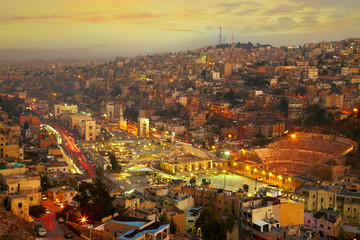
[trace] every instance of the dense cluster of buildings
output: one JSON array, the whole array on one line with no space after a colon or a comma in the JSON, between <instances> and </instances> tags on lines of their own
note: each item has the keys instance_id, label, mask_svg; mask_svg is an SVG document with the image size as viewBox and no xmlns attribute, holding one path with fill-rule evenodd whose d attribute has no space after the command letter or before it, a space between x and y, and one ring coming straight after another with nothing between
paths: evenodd
<instances>
[{"instance_id":1,"label":"dense cluster of buildings","mask_svg":"<svg viewBox=\"0 0 360 240\"><path fill-rule=\"evenodd\" d=\"M93 167L105 172L111 168L110 152L119 165L129 169L128 175L148 174L155 169L158 176L168 176L161 187L146 187L143 194L126 194L118 189L115 202L125 208L128 216L114 215L105 220L96 228L120 239L169 239L170 226L158 221L161 214L174 221L180 234L198 234L195 223L203 208L211 207L219 211L224 219L234 217L236 221L233 233L229 238L294 239L317 239L325 236L340 237L351 224L360 224L359 179L358 164L349 165L348 154L357 152L356 133L353 128L340 133L335 129L316 127L326 124L348 120L356 121L360 105L359 91L360 77L360 39L349 39L335 42L310 43L300 47L274 47L269 45L236 43L174 53L159 53L131 58L118 57L109 61L68 59L23 61L5 61L0 63L0 161L1 203L8 209L27 218L30 206L41 204L42 187L40 177L45 177L56 187L47 189L47 197L72 204L78 181L91 181L95 174L80 162L86 160ZM173 176L191 176L213 170L231 171L274 186L260 189L251 197L245 190L233 191L211 187L211 183L204 181L201 185L167 182ZM144 163L147 167L140 171L129 170L137 163ZM314 166L329 174L321 177L316 176ZM313 127L310 133L300 132L305 127ZM51 129L58 128L62 136Z\"/></svg>"}]
</instances>

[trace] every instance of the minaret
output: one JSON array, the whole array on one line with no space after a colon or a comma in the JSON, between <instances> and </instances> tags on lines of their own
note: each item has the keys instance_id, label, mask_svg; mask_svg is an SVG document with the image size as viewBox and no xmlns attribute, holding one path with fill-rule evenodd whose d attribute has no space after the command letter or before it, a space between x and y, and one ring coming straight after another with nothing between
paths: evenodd
<instances>
[{"instance_id":1,"label":"minaret","mask_svg":"<svg viewBox=\"0 0 360 240\"><path fill-rule=\"evenodd\" d=\"M122 104L120 104L120 116L119 123L119 127L122 128L124 120L123 117L123 111Z\"/></svg>"}]
</instances>

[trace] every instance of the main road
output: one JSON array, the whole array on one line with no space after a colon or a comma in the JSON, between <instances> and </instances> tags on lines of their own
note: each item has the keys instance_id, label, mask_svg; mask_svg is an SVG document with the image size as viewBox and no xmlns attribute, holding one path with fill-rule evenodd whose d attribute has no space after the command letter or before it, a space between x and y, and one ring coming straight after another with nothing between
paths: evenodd
<instances>
[{"instance_id":1,"label":"main road","mask_svg":"<svg viewBox=\"0 0 360 240\"><path fill-rule=\"evenodd\" d=\"M59 126L52 123L44 124L45 128L55 133L61 140L60 144L63 149L63 153L68 161L67 161L71 169L74 169L72 173L78 173L82 174L86 171L92 179L98 178L96 173L96 169L88 162L86 157L82 151L78 147L74 142L74 139L68 135L68 131ZM121 189L107 179L103 179L103 183L113 190L117 190L121 191Z\"/></svg>"}]
</instances>

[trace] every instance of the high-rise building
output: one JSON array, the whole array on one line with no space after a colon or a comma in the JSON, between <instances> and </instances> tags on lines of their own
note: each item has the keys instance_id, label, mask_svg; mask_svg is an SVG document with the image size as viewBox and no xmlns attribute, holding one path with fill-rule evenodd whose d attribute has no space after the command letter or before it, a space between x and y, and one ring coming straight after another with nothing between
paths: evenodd
<instances>
[{"instance_id":1,"label":"high-rise building","mask_svg":"<svg viewBox=\"0 0 360 240\"><path fill-rule=\"evenodd\" d=\"M96 121L94 120L84 120L78 124L78 129L82 137L85 138L85 141L91 141L96 139L100 132L100 129L97 128Z\"/></svg>"},{"instance_id":2,"label":"high-rise building","mask_svg":"<svg viewBox=\"0 0 360 240\"><path fill-rule=\"evenodd\" d=\"M232 67L230 63L224 63L220 64L220 71L221 77L231 76L232 71Z\"/></svg>"},{"instance_id":3,"label":"high-rise building","mask_svg":"<svg viewBox=\"0 0 360 240\"><path fill-rule=\"evenodd\" d=\"M138 121L138 136L141 137L149 137L149 119L147 118L139 118Z\"/></svg>"},{"instance_id":4,"label":"high-rise building","mask_svg":"<svg viewBox=\"0 0 360 240\"><path fill-rule=\"evenodd\" d=\"M114 103L112 102L110 102L106 104L106 115L107 119L111 120L114 119L114 115L115 111L113 110L115 110Z\"/></svg>"}]
</instances>

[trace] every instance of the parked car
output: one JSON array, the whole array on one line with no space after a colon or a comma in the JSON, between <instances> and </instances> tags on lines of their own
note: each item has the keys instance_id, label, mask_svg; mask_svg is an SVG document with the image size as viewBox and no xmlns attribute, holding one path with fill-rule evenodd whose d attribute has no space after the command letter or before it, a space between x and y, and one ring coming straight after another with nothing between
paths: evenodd
<instances>
[{"instance_id":1,"label":"parked car","mask_svg":"<svg viewBox=\"0 0 360 240\"><path fill-rule=\"evenodd\" d=\"M59 222L57 223L65 223L65 219L61 217L60 218L59 217L57 221Z\"/></svg>"},{"instance_id":2,"label":"parked car","mask_svg":"<svg viewBox=\"0 0 360 240\"><path fill-rule=\"evenodd\" d=\"M40 237L45 237L47 232L46 231L44 228L38 228L36 231L36 235Z\"/></svg>"},{"instance_id":3,"label":"parked car","mask_svg":"<svg viewBox=\"0 0 360 240\"><path fill-rule=\"evenodd\" d=\"M50 214L50 210L48 209L46 209L45 212L46 214Z\"/></svg>"},{"instance_id":4,"label":"parked car","mask_svg":"<svg viewBox=\"0 0 360 240\"><path fill-rule=\"evenodd\" d=\"M67 232L64 233L64 236L66 239L73 238L73 236L72 232L67 231Z\"/></svg>"},{"instance_id":5,"label":"parked car","mask_svg":"<svg viewBox=\"0 0 360 240\"><path fill-rule=\"evenodd\" d=\"M46 231L40 223L35 223L35 227L34 228L35 234L39 237L45 237L46 235Z\"/></svg>"},{"instance_id":6,"label":"parked car","mask_svg":"<svg viewBox=\"0 0 360 240\"><path fill-rule=\"evenodd\" d=\"M55 202L54 200L54 204L57 206L61 206L59 207L63 206L63 203L59 202L61 201L56 200Z\"/></svg>"},{"instance_id":7,"label":"parked car","mask_svg":"<svg viewBox=\"0 0 360 240\"><path fill-rule=\"evenodd\" d=\"M44 195L43 194L41 199L43 200L47 200L48 199L47 196Z\"/></svg>"}]
</instances>

